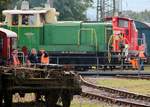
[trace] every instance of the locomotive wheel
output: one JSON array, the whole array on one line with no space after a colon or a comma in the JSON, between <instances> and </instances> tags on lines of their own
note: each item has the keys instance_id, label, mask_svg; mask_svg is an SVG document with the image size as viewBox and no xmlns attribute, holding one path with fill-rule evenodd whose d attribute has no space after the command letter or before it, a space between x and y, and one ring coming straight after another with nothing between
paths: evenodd
<instances>
[{"instance_id":1,"label":"locomotive wheel","mask_svg":"<svg viewBox=\"0 0 150 107\"><path fill-rule=\"evenodd\" d=\"M53 92L46 93L45 97L46 99L46 107L57 107L56 104L58 100L59 96L57 91L55 91L52 93Z\"/></svg>"},{"instance_id":2,"label":"locomotive wheel","mask_svg":"<svg viewBox=\"0 0 150 107\"><path fill-rule=\"evenodd\" d=\"M2 102L3 96L1 90L0 92L0 107L2 107Z\"/></svg>"},{"instance_id":3,"label":"locomotive wheel","mask_svg":"<svg viewBox=\"0 0 150 107\"><path fill-rule=\"evenodd\" d=\"M12 107L12 95L11 91L6 91L4 95L4 107Z\"/></svg>"},{"instance_id":4,"label":"locomotive wheel","mask_svg":"<svg viewBox=\"0 0 150 107\"><path fill-rule=\"evenodd\" d=\"M36 101L40 100L41 96L41 94L39 93L35 93L35 96L36 100L35 98Z\"/></svg>"}]
</instances>

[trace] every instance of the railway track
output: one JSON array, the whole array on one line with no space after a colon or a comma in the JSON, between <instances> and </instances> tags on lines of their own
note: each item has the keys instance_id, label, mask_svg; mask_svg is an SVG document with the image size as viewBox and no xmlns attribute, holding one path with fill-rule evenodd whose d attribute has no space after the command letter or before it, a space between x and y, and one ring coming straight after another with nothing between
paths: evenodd
<instances>
[{"instance_id":1,"label":"railway track","mask_svg":"<svg viewBox=\"0 0 150 107\"><path fill-rule=\"evenodd\" d=\"M141 95L134 93L129 92L121 90L119 90L111 88L100 86L94 85L88 82L81 77L82 84L82 88L83 92L82 93L82 97L86 97L91 99L95 99L100 101L104 101L111 104L116 104L120 106L139 107L150 107L150 97L148 96Z\"/></svg>"},{"instance_id":2,"label":"railway track","mask_svg":"<svg viewBox=\"0 0 150 107\"><path fill-rule=\"evenodd\" d=\"M85 76L115 76L119 75L126 76L130 75L133 76L150 76L150 72L145 72L131 71L104 71L106 72L100 71L83 71L78 73L80 74L78 75Z\"/></svg>"},{"instance_id":3,"label":"railway track","mask_svg":"<svg viewBox=\"0 0 150 107\"><path fill-rule=\"evenodd\" d=\"M118 75L114 78L119 78L132 79L139 79L150 80L150 76L149 76L143 75L145 76L141 75L137 76L127 75L126 76L122 75Z\"/></svg>"}]
</instances>

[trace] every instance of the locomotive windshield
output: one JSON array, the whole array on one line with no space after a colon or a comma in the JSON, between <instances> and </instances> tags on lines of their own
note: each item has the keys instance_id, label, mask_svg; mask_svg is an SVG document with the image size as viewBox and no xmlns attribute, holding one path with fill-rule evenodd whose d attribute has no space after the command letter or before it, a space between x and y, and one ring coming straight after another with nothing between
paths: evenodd
<instances>
[{"instance_id":1,"label":"locomotive windshield","mask_svg":"<svg viewBox=\"0 0 150 107\"><path fill-rule=\"evenodd\" d=\"M31 26L36 24L36 16L31 14L26 14L22 15L22 25L31 25Z\"/></svg>"},{"instance_id":2,"label":"locomotive windshield","mask_svg":"<svg viewBox=\"0 0 150 107\"><path fill-rule=\"evenodd\" d=\"M11 24L12 26L16 26L20 25L21 27L21 25L26 26L35 26L36 25L37 17L36 15L32 14L12 14L12 20ZM6 22L8 20L7 18Z\"/></svg>"},{"instance_id":3,"label":"locomotive windshield","mask_svg":"<svg viewBox=\"0 0 150 107\"><path fill-rule=\"evenodd\" d=\"M12 15L12 25L18 25L18 16L19 15L16 14Z\"/></svg>"},{"instance_id":4,"label":"locomotive windshield","mask_svg":"<svg viewBox=\"0 0 150 107\"><path fill-rule=\"evenodd\" d=\"M120 19L118 23L119 25L117 26L121 27L128 28L128 22L129 21L125 20Z\"/></svg>"},{"instance_id":5,"label":"locomotive windshield","mask_svg":"<svg viewBox=\"0 0 150 107\"><path fill-rule=\"evenodd\" d=\"M11 41L12 49L17 49L17 39L15 38L11 38Z\"/></svg>"}]
</instances>

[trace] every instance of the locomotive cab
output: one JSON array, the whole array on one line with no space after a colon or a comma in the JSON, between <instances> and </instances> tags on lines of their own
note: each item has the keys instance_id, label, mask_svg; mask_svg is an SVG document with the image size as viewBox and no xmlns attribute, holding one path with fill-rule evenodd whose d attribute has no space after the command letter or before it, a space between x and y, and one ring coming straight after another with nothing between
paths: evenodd
<instances>
[{"instance_id":1,"label":"locomotive cab","mask_svg":"<svg viewBox=\"0 0 150 107\"><path fill-rule=\"evenodd\" d=\"M40 10L36 9L30 10L5 10L4 9L3 14L6 18L5 17L5 22L7 26L13 26L28 27L39 27L44 25L42 24L49 23L53 23L57 22L57 17L59 14L54 8L50 8L48 9L44 9Z\"/></svg>"},{"instance_id":2,"label":"locomotive cab","mask_svg":"<svg viewBox=\"0 0 150 107\"><path fill-rule=\"evenodd\" d=\"M17 44L16 46L17 34L16 33L6 29L2 28L0 28L0 63L2 64L6 64L6 62L10 57L11 53L13 49L16 49Z\"/></svg>"},{"instance_id":3,"label":"locomotive cab","mask_svg":"<svg viewBox=\"0 0 150 107\"><path fill-rule=\"evenodd\" d=\"M114 51L117 52L121 50L121 48L129 47L128 48L129 52L131 53L135 53L138 49L138 32L135 26L134 21L128 18L113 17L112 22L114 34L113 35L114 38L113 43Z\"/></svg>"},{"instance_id":4,"label":"locomotive cab","mask_svg":"<svg viewBox=\"0 0 150 107\"><path fill-rule=\"evenodd\" d=\"M58 14L55 9L51 8L47 9L45 9L39 10L40 9L26 10L4 10L3 13L4 17L5 15L5 20L6 28L13 31L17 33L19 39L17 45L20 50L24 47L28 48L29 50L33 48L38 48L39 45L43 43L44 33L44 27L43 29L44 24L53 23L57 22L57 18L56 17Z\"/></svg>"},{"instance_id":5,"label":"locomotive cab","mask_svg":"<svg viewBox=\"0 0 150 107\"><path fill-rule=\"evenodd\" d=\"M5 19L5 23L7 26L14 27L19 27L17 26L22 27L38 27L43 25L41 24L43 24L41 20L42 20L43 16L42 18L42 15L47 12L44 10L39 11L29 10L28 11L24 10L5 10L4 12L3 10L3 14L7 17Z\"/></svg>"}]
</instances>

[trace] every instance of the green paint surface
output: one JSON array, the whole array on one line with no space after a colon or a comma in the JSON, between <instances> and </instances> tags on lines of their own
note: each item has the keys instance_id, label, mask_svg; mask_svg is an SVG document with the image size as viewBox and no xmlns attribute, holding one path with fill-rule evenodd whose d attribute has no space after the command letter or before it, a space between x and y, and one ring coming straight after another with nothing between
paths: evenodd
<instances>
[{"instance_id":1,"label":"green paint surface","mask_svg":"<svg viewBox=\"0 0 150 107\"><path fill-rule=\"evenodd\" d=\"M11 30L17 33L18 35L18 40L17 47L20 49L22 49L22 47L27 47L28 49L29 50L33 48L36 48L37 50L41 49L45 49L46 51L55 52L91 52L95 53L96 51L100 52L104 52L107 51L108 33L107 28L110 28L111 25L110 24L102 23L86 23L78 21L69 21L65 22L60 22L52 24L45 24L45 25L41 27L13 26L11 27L5 26L6 28Z\"/></svg>"}]
</instances>

